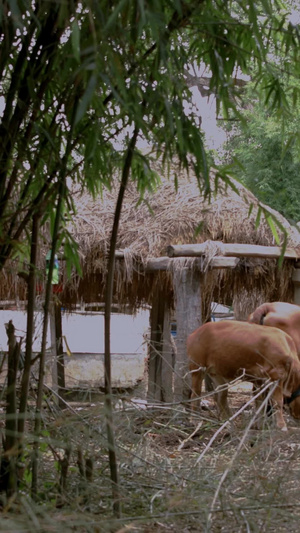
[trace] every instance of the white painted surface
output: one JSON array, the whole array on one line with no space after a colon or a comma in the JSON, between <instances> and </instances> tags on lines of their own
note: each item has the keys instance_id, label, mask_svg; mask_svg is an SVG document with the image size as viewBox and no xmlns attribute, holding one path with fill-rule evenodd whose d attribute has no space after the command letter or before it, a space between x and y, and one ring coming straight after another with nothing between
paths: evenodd
<instances>
[{"instance_id":1,"label":"white painted surface","mask_svg":"<svg viewBox=\"0 0 300 533\"><path fill-rule=\"evenodd\" d=\"M70 357L65 356L65 379L67 388L72 388L77 387L81 388L96 387L104 387L104 358L103 354L80 354L76 353ZM112 388L127 388L135 386L143 377L145 368L145 354L133 353L135 354L112 354Z\"/></svg>"},{"instance_id":2,"label":"white painted surface","mask_svg":"<svg viewBox=\"0 0 300 533\"><path fill-rule=\"evenodd\" d=\"M74 313L63 313L62 318L62 329L71 351L75 352L90 353L104 353L104 318L103 314L97 313L90 314ZM135 316L119 314L113 314L111 318L111 352L123 354L130 353L145 353L145 345L143 345L143 335L147 330L149 326L149 311L141 310ZM11 310L13 311L0 310L0 350L7 351L7 337L4 324L12 320L16 330L17 335L23 337L25 343L26 331L26 312ZM35 324L35 336L33 350L40 351L42 328L42 313L36 313ZM48 339L47 344L50 349L50 336L48 333Z\"/></svg>"},{"instance_id":3,"label":"white painted surface","mask_svg":"<svg viewBox=\"0 0 300 533\"><path fill-rule=\"evenodd\" d=\"M80 386L86 387L91 386L104 386L104 315L99 313L62 313L62 325L63 335L66 337L72 356L65 356L65 374L67 387ZM143 378L147 353L147 348L144 336L149 327L149 311L141 310L135 316L119 314L113 314L111 318L112 387L132 387ZM0 310L0 350L7 351L7 336L5 330L5 323L12 319L17 335L23 337L25 345L26 329L26 313L22 311L6 311ZM35 321L35 335L33 349L36 353L40 350L42 330L42 313L37 313ZM46 379L47 383L51 385L51 361L47 360L48 369ZM50 335L48 331L47 350L51 350Z\"/></svg>"},{"instance_id":4,"label":"white painted surface","mask_svg":"<svg viewBox=\"0 0 300 533\"><path fill-rule=\"evenodd\" d=\"M84 315L77 313L75 314L64 314L63 319L63 334L66 335L70 350L75 352L104 353L104 316L99 314ZM111 318L111 352L123 354L130 353L143 353L145 349L143 342L143 335L149 326L149 311L140 311L136 316L120 314L113 314Z\"/></svg>"}]
</instances>

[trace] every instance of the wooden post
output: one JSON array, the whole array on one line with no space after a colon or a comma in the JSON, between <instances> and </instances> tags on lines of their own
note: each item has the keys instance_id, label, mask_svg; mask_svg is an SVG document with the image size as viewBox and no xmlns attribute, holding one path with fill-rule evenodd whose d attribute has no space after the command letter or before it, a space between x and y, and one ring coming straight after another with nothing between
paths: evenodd
<instances>
[{"instance_id":1,"label":"wooden post","mask_svg":"<svg viewBox=\"0 0 300 533\"><path fill-rule=\"evenodd\" d=\"M170 313L169 304L167 300L165 300L164 316L163 327L163 340L162 353L161 376L161 400L169 403L173 401L173 371L174 349L171 341L170 322Z\"/></svg>"},{"instance_id":2,"label":"wooden post","mask_svg":"<svg viewBox=\"0 0 300 533\"><path fill-rule=\"evenodd\" d=\"M300 305L300 269L295 267L292 278L294 285L294 302L296 305Z\"/></svg>"},{"instance_id":3,"label":"wooden post","mask_svg":"<svg viewBox=\"0 0 300 533\"><path fill-rule=\"evenodd\" d=\"M164 299L159 290L154 297L151 310L150 317L151 334L150 339L150 349L148 369L148 391L147 395L149 400L161 400L161 376L162 354L163 331L164 325Z\"/></svg>"},{"instance_id":4,"label":"wooden post","mask_svg":"<svg viewBox=\"0 0 300 533\"><path fill-rule=\"evenodd\" d=\"M201 273L187 268L175 269L173 278L176 306L176 317L177 327L176 346L177 350L175 366L174 389L174 397L175 401L184 401L190 397L190 377L187 375L188 371L188 363L186 347L187 338L190 333L202 324L201 307L201 286L200 288Z\"/></svg>"}]
</instances>

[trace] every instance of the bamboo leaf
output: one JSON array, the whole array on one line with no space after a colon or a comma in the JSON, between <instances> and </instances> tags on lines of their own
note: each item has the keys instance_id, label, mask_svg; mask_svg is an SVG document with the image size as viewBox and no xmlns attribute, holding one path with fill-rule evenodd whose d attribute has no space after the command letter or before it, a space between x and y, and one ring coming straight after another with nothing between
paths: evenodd
<instances>
[{"instance_id":1,"label":"bamboo leaf","mask_svg":"<svg viewBox=\"0 0 300 533\"><path fill-rule=\"evenodd\" d=\"M79 20L75 19L72 24L71 29L71 36L72 48L74 56L78 64L79 62L80 64L80 31L78 21Z\"/></svg>"},{"instance_id":2,"label":"bamboo leaf","mask_svg":"<svg viewBox=\"0 0 300 533\"><path fill-rule=\"evenodd\" d=\"M275 225L273 217L269 214L265 213L265 218L271 230L274 237L275 241L278 246L280 246L280 239Z\"/></svg>"},{"instance_id":3,"label":"bamboo leaf","mask_svg":"<svg viewBox=\"0 0 300 533\"><path fill-rule=\"evenodd\" d=\"M126 5L128 1L129 0L121 0L117 6L113 6L113 10L107 21L104 30L105 28L105 32L107 32L112 29L115 25L117 21L119 15L123 9Z\"/></svg>"},{"instance_id":4,"label":"bamboo leaf","mask_svg":"<svg viewBox=\"0 0 300 533\"><path fill-rule=\"evenodd\" d=\"M90 78L83 96L79 102L76 112L74 124L75 123L76 126L81 119L82 119L88 108L90 104L94 94L97 82L97 77L95 73L93 73Z\"/></svg>"},{"instance_id":5,"label":"bamboo leaf","mask_svg":"<svg viewBox=\"0 0 300 533\"><path fill-rule=\"evenodd\" d=\"M255 223L255 229L257 229L260 223L262 211L261 207L259 205L256 218Z\"/></svg>"}]
</instances>

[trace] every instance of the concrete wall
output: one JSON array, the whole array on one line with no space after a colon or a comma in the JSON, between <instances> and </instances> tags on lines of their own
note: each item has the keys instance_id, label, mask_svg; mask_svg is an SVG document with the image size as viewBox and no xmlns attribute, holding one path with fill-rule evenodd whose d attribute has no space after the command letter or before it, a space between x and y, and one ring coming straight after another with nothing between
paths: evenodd
<instances>
[{"instance_id":1,"label":"concrete wall","mask_svg":"<svg viewBox=\"0 0 300 533\"><path fill-rule=\"evenodd\" d=\"M90 386L95 387L104 385L104 319L103 314L97 313L62 313L62 328L72 355L70 356L65 355L66 387L72 387L77 386L86 388ZM112 382L112 387L132 387L143 378L147 353L147 347L144 341L144 335L149 327L149 312L144 310L138 312L135 316L119 314L113 314L111 321ZM25 344L26 330L26 312L13 310L7 311L0 310L0 350L7 351L7 338L4 324L12 320L15 326L17 336L23 337ZM42 313L36 313L35 328L34 351L39 352L41 343L42 323ZM47 348L49 355L47 362L47 370L46 381L50 386L52 382L51 373L51 366L52 362L50 333L48 331Z\"/></svg>"},{"instance_id":2,"label":"concrete wall","mask_svg":"<svg viewBox=\"0 0 300 533\"><path fill-rule=\"evenodd\" d=\"M74 353L71 357L65 356L65 370L66 388L73 388L104 387L104 354L99 354ZM115 388L130 388L135 386L143 377L145 369L145 355L140 353L127 354L112 354L112 386Z\"/></svg>"}]
</instances>

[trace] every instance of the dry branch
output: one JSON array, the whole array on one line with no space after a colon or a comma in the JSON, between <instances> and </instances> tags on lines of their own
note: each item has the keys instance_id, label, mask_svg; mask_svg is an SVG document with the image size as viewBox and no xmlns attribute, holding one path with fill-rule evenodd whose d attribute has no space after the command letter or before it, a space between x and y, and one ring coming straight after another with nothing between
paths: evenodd
<instances>
[{"instance_id":1,"label":"dry branch","mask_svg":"<svg viewBox=\"0 0 300 533\"><path fill-rule=\"evenodd\" d=\"M7 382L6 407L5 442L4 443L4 453L1 458L0 479L0 492L5 491L8 498L15 496L17 489L17 457L18 453L17 440L17 401L16 397L17 375L21 344L21 340L17 341L15 334L15 328L11 319L5 326L8 339L8 359Z\"/></svg>"},{"instance_id":2,"label":"dry branch","mask_svg":"<svg viewBox=\"0 0 300 533\"><path fill-rule=\"evenodd\" d=\"M71 447L69 446L67 447L66 447L64 456L60 461L60 468L61 470L58 490L58 494L56 503L56 507L59 508L63 507L66 501L66 490L67 478L70 460L71 451Z\"/></svg>"},{"instance_id":3,"label":"dry branch","mask_svg":"<svg viewBox=\"0 0 300 533\"><path fill-rule=\"evenodd\" d=\"M189 87L197 87L202 97L206 97L215 94L215 90L211 86L212 78L205 76L197 76L193 75L185 69L184 73L186 82ZM232 86L237 87L241 90L246 86L248 82L244 80L237 78L232 78Z\"/></svg>"}]
</instances>

